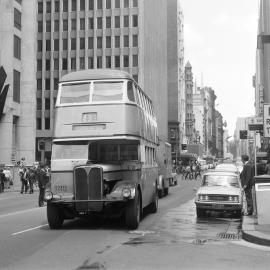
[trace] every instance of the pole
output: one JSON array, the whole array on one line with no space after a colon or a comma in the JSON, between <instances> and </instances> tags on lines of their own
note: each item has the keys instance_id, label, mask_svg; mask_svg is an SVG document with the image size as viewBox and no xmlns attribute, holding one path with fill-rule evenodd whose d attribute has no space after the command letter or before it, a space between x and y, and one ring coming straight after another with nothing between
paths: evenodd
<instances>
[{"instance_id":1,"label":"pole","mask_svg":"<svg viewBox=\"0 0 270 270\"><path fill-rule=\"evenodd\" d=\"M255 162L254 160L255 166L255 177L257 174L257 155L256 150L257 152L256 139L256 131L254 131L254 156Z\"/></svg>"}]
</instances>

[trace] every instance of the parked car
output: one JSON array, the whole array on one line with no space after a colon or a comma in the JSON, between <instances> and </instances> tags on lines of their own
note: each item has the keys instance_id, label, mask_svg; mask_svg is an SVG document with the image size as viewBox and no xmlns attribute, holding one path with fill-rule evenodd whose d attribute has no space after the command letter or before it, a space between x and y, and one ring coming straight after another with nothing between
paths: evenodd
<instances>
[{"instance_id":1,"label":"parked car","mask_svg":"<svg viewBox=\"0 0 270 270\"><path fill-rule=\"evenodd\" d=\"M243 190L241 186L240 179L238 174L232 172L218 171L208 171L203 176L201 185L196 194L195 200L197 216L198 218L202 217L206 215L206 211L210 211L229 212L234 213L238 217L242 216L243 204Z\"/></svg>"}]
</instances>

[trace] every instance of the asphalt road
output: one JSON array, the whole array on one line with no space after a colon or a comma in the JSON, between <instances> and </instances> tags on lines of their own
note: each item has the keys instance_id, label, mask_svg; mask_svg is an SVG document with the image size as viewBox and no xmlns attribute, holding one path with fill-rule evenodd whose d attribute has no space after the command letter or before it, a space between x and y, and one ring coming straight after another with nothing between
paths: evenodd
<instances>
[{"instance_id":1,"label":"asphalt road","mask_svg":"<svg viewBox=\"0 0 270 270\"><path fill-rule=\"evenodd\" d=\"M106 220L78 219L65 222L61 230L50 230L47 224L45 207L37 208L37 192L32 195L13 192L0 194L0 269L137 269L270 269L270 248L249 244L241 239L241 219L236 219L228 215L222 216L213 214L201 220L196 218L194 200L195 192L193 188L199 186L199 181L188 180L179 182L178 186L171 188L168 196L159 200L159 210L157 214L145 214L137 231L128 231L120 220Z\"/></svg>"}]
</instances>

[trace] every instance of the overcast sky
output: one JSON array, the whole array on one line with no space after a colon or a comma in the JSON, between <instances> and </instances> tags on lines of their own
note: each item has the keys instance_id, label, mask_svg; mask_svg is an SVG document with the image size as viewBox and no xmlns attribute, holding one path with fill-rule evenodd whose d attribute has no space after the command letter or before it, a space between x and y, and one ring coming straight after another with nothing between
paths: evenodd
<instances>
[{"instance_id":1,"label":"overcast sky","mask_svg":"<svg viewBox=\"0 0 270 270\"><path fill-rule=\"evenodd\" d=\"M193 70L194 78L199 86L208 86L213 88L217 97L216 104L220 104L215 108L221 112L228 125L229 134L232 135L235 129L236 118L250 116L255 114L254 101L255 101L254 90L252 86L252 77L255 73L255 62L257 31L258 7L258 0L180 0L184 16L184 32L185 54L185 63L190 60Z\"/></svg>"}]
</instances>

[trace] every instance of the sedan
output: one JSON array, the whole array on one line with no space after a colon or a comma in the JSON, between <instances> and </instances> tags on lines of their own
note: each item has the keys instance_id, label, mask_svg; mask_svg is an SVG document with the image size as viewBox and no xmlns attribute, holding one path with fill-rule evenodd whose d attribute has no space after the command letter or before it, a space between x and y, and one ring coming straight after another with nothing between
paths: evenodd
<instances>
[{"instance_id":1,"label":"sedan","mask_svg":"<svg viewBox=\"0 0 270 270\"><path fill-rule=\"evenodd\" d=\"M239 174L239 171L236 165L235 164L227 163L221 163L223 164L218 164L215 168L216 171L222 171L231 172Z\"/></svg>"},{"instance_id":2,"label":"sedan","mask_svg":"<svg viewBox=\"0 0 270 270\"><path fill-rule=\"evenodd\" d=\"M229 212L237 215L237 217L241 217L242 213L243 205L243 192L238 174L232 172L218 171L212 171L204 174L203 176L201 185L196 194L195 202L196 206L197 217L204 217L207 211Z\"/></svg>"}]
</instances>

